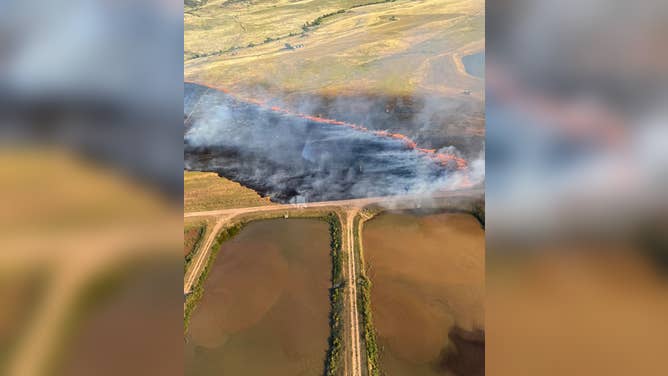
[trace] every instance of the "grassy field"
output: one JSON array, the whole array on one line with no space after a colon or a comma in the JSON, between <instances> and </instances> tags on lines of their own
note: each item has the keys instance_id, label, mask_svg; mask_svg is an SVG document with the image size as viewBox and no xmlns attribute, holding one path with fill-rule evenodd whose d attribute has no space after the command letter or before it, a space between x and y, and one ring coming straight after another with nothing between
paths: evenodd
<instances>
[{"instance_id":1,"label":"grassy field","mask_svg":"<svg viewBox=\"0 0 668 376\"><path fill-rule=\"evenodd\" d=\"M234 208L261 206L273 204L267 198L263 198L253 190L246 188L235 182L219 177L214 173L210 173L189 171L184 171L184 211L186 212Z\"/></svg>"},{"instance_id":2,"label":"grassy field","mask_svg":"<svg viewBox=\"0 0 668 376\"><path fill-rule=\"evenodd\" d=\"M274 0L244 1L214 0L201 2L197 5L185 4L184 21L185 38L184 51L186 60L202 56L216 54L260 46L266 43L294 36L300 36L304 33L310 31L341 12L374 3L391 2L387 0L322 0L312 1Z\"/></svg>"},{"instance_id":3,"label":"grassy field","mask_svg":"<svg viewBox=\"0 0 668 376\"><path fill-rule=\"evenodd\" d=\"M367 0L319 0L305 1L283 0L271 1L211 0L186 7L184 18L185 36L185 80L248 90L329 94L383 93L389 95L401 95L422 92L455 95L468 89L475 96L482 93L483 81L462 72L461 56L484 50L484 2L477 0L405 0L389 1ZM286 43L297 48L286 48Z\"/></svg>"}]
</instances>

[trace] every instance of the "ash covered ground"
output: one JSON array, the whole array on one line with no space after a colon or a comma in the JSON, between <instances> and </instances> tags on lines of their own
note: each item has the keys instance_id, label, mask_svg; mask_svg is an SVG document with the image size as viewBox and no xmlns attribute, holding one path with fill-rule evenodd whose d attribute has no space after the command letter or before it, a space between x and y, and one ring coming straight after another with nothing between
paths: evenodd
<instances>
[{"instance_id":1,"label":"ash covered ground","mask_svg":"<svg viewBox=\"0 0 668 376\"><path fill-rule=\"evenodd\" d=\"M480 166L468 163L465 169L457 162L460 152L453 147L446 147L431 153L416 148L404 139L389 137L339 124L333 124L279 111L269 105L262 106L208 87L186 83L184 90L185 149L184 156L186 170L211 171L249 187L277 202L308 202L389 195L431 193L441 190L456 189L480 183L483 177ZM434 155L453 157L445 162ZM381 129L382 125L374 124L373 129Z\"/></svg>"}]
</instances>

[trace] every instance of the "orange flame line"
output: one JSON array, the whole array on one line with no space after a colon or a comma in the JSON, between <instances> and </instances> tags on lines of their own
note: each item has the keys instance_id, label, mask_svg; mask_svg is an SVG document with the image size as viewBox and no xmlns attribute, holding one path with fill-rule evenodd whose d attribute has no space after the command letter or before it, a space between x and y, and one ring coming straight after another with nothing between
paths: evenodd
<instances>
[{"instance_id":1,"label":"orange flame line","mask_svg":"<svg viewBox=\"0 0 668 376\"><path fill-rule=\"evenodd\" d=\"M435 149L431 149L419 148L415 142L408 137L402 134L389 132L385 130L376 130L372 131L365 127L355 124L301 113L297 113L277 106L267 106L264 101L251 98L243 98L232 93L225 88L185 81L191 83L203 86L212 89L217 90L232 96L237 100L248 103L276 112L294 116L315 122L348 127L352 129L367 133L371 133L379 137L383 137L390 138L402 141L409 149L414 150L424 155L443 167L447 167L453 165L459 170L468 170L468 164L466 160L453 154L437 153ZM465 185L470 186L471 184L465 175Z\"/></svg>"}]
</instances>

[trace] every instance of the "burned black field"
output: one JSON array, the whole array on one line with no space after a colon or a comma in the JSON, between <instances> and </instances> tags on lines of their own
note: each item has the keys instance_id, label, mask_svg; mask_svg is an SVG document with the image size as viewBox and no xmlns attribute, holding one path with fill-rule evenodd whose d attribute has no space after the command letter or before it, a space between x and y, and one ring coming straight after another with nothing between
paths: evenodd
<instances>
[{"instance_id":1,"label":"burned black field","mask_svg":"<svg viewBox=\"0 0 668 376\"><path fill-rule=\"evenodd\" d=\"M389 120L385 129L380 119L388 116L388 105L382 106L367 105L368 108L381 108L380 113L364 112L356 116L375 120L365 124L369 129L349 123L310 116L285 110L280 105L256 103L209 87L186 83L184 96L185 150L185 168L189 170L210 171L249 187L277 202L307 202L388 195L431 193L441 190L456 189L475 184L475 173L466 159L466 155L475 155L481 146L469 143L463 152L451 146L444 145L438 150L422 149L402 134L384 131L397 128ZM321 100L309 106L308 113L322 113L318 107L328 106L327 114L346 111L346 106ZM391 110L399 117L409 117L410 106L398 106L395 101Z\"/></svg>"}]
</instances>

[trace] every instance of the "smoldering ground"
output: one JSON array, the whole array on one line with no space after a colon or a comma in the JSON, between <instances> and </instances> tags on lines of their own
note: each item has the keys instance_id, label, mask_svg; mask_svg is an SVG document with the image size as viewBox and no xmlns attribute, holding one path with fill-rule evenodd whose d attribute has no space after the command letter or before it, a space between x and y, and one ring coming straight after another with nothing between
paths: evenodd
<instances>
[{"instance_id":1,"label":"smoldering ground","mask_svg":"<svg viewBox=\"0 0 668 376\"><path fill-rule=\"evenodd\" d=\"M478 183L482 180L481 163L471 165L459 157L459 151L452 147L444 147L437 151L419 149L401 135L367 130L350 124L289 113L277 107L259 105L207 87L186 83L184 92L185 152L185 169L217 172L221 176L232 179L280 202L306 202L376 196L431 193L441 190L460 188Z\"/></svg>"}]
</instances>

